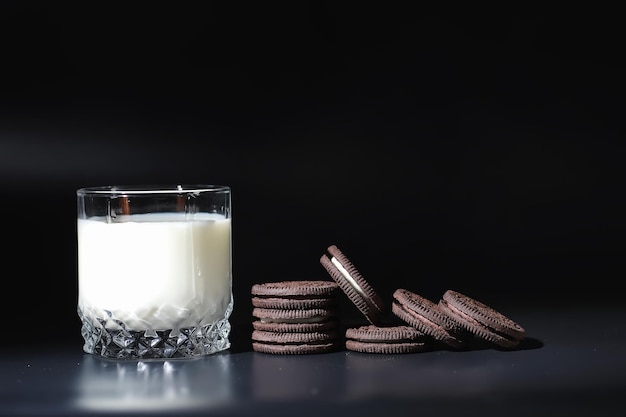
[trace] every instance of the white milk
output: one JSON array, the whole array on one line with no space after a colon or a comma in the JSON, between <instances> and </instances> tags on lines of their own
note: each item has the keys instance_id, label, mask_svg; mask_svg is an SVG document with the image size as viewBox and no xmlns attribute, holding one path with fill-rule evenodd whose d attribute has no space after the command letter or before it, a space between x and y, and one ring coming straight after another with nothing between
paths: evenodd
<instances>
[{"instance_id":1,"label":"white milk","mask_svg":"<svg viewBox=\"0 0 626 417\"><path fill-rule=\"evenodd\" d=\"M109 312L132 330L161 330L209 324L225 318L226 310L232 308L231 251L231 221L219 215L204 213L193 214L193 220L187 219L185 213L153 213L125 216L124 222L107 223L104 218L77 219L79 292L77 304L87 319L106 318ZM106 327L115 327L115 322L110 320Z\"/></svg>"}]
</instances>

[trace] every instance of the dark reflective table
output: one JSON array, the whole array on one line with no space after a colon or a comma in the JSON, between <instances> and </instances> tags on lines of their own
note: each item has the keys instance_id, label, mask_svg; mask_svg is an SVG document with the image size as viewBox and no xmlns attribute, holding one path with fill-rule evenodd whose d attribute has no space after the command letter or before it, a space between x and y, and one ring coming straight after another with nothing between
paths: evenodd
<instances>
[{"instance_id":1,"label":"dark reflective table","mask_svg":"<svg viewBox=\"0 0 626 417\"><path fill-rule=\"evenodd\" d=\"M47 350L3 352L0 358L0 414L4 416L154 415L199 416L309 416L342 415L366 416L393 415L525 416L558 415L578 416L599 415L622 415L622 399L626 390L626 309L619 307L560 308L515 312L513 317L527 329L527 338L519 349L512 351L499 350L477 342L464 351L434 350L418 354L388 355L363 354L345 351L305 356L278 356L237 349L202 358L189 360L120 362L100 359L83 353L80 346L54 346Z\"/></svg>"}]
</instances>

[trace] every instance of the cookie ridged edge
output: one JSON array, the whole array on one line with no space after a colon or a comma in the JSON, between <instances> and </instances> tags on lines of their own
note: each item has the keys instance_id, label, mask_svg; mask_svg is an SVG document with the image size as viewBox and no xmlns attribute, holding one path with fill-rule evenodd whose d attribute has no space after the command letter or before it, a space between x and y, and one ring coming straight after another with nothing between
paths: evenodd
<instances>
[{"instance_id":1,"label":"cookie ridged edge","mask_svg":"<svg viewBox=\"0 0 626 417\"><path fill-rule=\"evenodd\" d=\"M279 332L269 331L253 330L251 337L253 341L257 342L281 344L302 344L319 343L332 341L337 339L339 335L338 331L334 330L306 332Z\"/></svg>"},{"instance_id":2,"label":"cookie ridged edge","mask_svg":"<svg viewBox=\"0 0 626 417\"><path fill-rule=\"evenodd\" d=\"M259 296L273 296L277 297L300 296L329 296L337 293L338 287L336 282L329 280L287 280L283 281L268 282L253 284L251 288L251 294Z\"/></svg>"},{"instance_id":3,"label":"cookie ridged edge","mask_svg":"<svg viewBox=\"0 0 626 417\"><path fill-rule=\"evenodd\" d=\"M346 328L345 335L346 338L365 342L383 342L388 343L397 342L422 341L426 339L426 334L422 332L413 326L405 325L389 326L383 327L372 325L368 325L364 326Z\"/></svg>"},{"instance_id":4,"label":"cookie ridged edge","mask_svg":"<svg viewBox=\"0 0 626 417\"><path fill-rule=\"evenodd\" d=\"M257 352L269 354L282 355L300 355L324 353L337 350L340 345L340 342L335 341L327 343L311 344L279 344L258 342L252 341L252 349Z\"/></svg>"},{"instance_id":5,"label":"cookie ridged edge","mask_svg":"<svg viewBox=\"0 0 626 417\"><path fill-rule=\"evenodd\" d=\"M253 320L252 325L254 330L270 331L277 332L313 332L339 328L339 321L333 318L325 321L305 323L291 323L269 322L260 320Z\"/></svg>"},{"instance_id":6,"label":"cookie ridged edge","mask_svg":"<svg viewBox=\"0 0 626 417\"><path fill-rule=\"evenodd\" d=\"M338 304L337 300L333 297L305 298L295 298L273 297L253 296L251 299L252 306L261 308L278 309L304 309L325 308L332 307L336 308Z\"/></svg>"},{"instance_id":7,"label":"cookie ridged edge","mask_svg":"<svg viewBox=\"0 0 626 417\"><path fill-rule=\"evenodd\" d=\"M428 350L428 345L424 342L393 342L389 343L371 342L365 342L354 340L346 340L345 345L346 349L357 352L375 354L401 354L422 352Z\"/></svg>"},{"instance_id":8,"label":"cookie ridged edge","mask_svg":"<svg viewBox=\"0 0 626 417\"><path fill-rule=\"evenodd\" d=\"M252 316L265 321L286 322L300 322L309 320L324 321L337 317L337 310L333 308L294 309L274 309L255 307L252 311Z\"/></svg>"}]
</instances>

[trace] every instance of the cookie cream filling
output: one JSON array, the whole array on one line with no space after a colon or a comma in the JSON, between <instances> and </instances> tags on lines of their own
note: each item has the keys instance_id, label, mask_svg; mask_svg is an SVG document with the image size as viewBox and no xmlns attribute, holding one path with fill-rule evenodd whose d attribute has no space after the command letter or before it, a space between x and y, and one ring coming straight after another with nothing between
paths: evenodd
<instances>
[{"instance_id":1,"label":"cookie cream filling","mask_svg":"<svg viewBox=\"0 0 626 417\"><path fill-rule=\"evenodd\" d=\"M377 311L380 309L372 302L371 302L370 298L364 291L355 279L354 280L348 271L347 271L335 257L331 257L331 261L333 264L344 277L357 292L367 304L371 308Z\"/></svg>"}]
</instances>

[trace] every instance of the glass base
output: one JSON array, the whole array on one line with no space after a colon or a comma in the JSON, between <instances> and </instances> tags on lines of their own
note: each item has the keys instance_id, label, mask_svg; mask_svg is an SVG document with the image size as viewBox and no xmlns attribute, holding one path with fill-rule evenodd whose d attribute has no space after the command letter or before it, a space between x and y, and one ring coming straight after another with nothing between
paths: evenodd
<instances>
[{"instance_id":1,"label":"glass base","mask_svg":"<svg viewBox=\"0 0 626 417\"><path fill-rule=\"evenodd\" d=\"M227 317L209 325L187 327L178 329L138 331L128 329L116 319L115 329L108 329L105 320L94 321L87 318L78 308L78 314L82 323L81 333L84 340L83 351L90 354L112 359L136 359L191 358L203 356L219 352L230 348L229 336L231 327Z\"/></svg>"}]
</instances>

